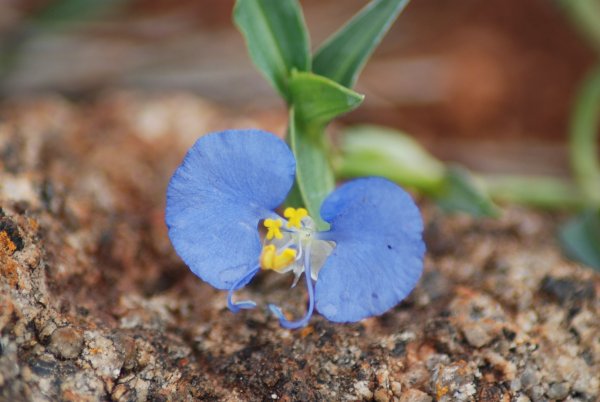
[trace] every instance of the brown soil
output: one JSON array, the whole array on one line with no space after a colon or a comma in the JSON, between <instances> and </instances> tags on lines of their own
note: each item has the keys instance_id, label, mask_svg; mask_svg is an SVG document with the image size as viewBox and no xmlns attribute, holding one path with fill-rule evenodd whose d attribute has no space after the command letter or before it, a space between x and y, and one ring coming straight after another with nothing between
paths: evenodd
<instances>
[{"instance_id":1,"label":"brown soil","mask_svg":"<svg viewBox=\"0 0 600 402\"><path fill-rule=\"evenodd\" d=\"M510 207L499 220L473 220L465 216L447 217L423 201L428 249L425 274L411 296L388 314L351 325L335 325L316 315L308 328L291 332L280 328L265 306L267 301L280 302L287 310L300 314L305 301L302 292L289 290L289 278L260 277L241 294L258 301L260 308L235 315L226 310L225 296L196 278L172 252L163 221L164 195L167 180L187 148L200 133L231 127L257 126L283 132L280 119L228 114L189 94L156 96L110 93L89 104L73 104L61 98L46 98L1 105L0 137L0 400L235 400L520 401L597 401L600 395L600 276L562 258L552 235L561 217Z\"/></svg>"}]
</instances>

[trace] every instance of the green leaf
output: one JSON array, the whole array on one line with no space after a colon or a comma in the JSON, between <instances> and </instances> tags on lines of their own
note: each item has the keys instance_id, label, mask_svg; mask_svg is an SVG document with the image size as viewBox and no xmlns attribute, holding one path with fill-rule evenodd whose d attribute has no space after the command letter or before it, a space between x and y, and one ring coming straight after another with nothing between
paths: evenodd
<instances>
[{"instance_id":1,"label":"green leaf","mask_svg":"<svg viewBox=\"0 0 600 402\"><path fill-rule=\"evenodd\" d=\"M313 72L325 76L349 88L353 86L359 73L374 50L399 14L407 4L409 0L373 0L320 47L315 54L313 61Z\"/></svg>"},{"instance_id":2,"label":"green leaf","mask_svg":"<svg viewBox=\"0 0 600 402\"><path fill-rule=\"evenodd\" d=\"M234 22L245 38L248 50L254 63L276 90L288 101L290 100L288 88L288 81L292 70L309 71L311 62L309 39L301 8L297 0L237 0L234 9Z\"/></svg>"},{"instance_id":3,"label":"green leaf","mask_svg":"<svg viewBox=\"0 0 600 402\"><path fill-rule=\"evenodd\" d=\"M452 166L447 171L444 186L442 192L436 196L438 205L446 212L465 212L473 216L478 217L490 216L494 217L499 214L498 210L486 192L482 184L478 183L477 178L464 168Z\"/></svg>"},{"instance_id":4,"label":"green leaf","mask_svg":"<svg viewBox=\"0 0 600 402\"><path fill-rule=\"evenodd\" d=\"M341 137L340 156L336 168L336 173L340 176L346 178L365 176L379 176L387 178L398 183L430 194L439 192L444 182L445 172L445 165L430 154L414 139L402 132L387 128L375 126L359 126L346 130Z\"/></svg>"},{"instance_id":5,"label":"green leaf","mask_svg":"<svg viewBox=\"0 0 600 402\"><path fill-rule=\"evenodd\" d=\"M566 224L559 233L561 241L566 253L571 257L599 271L600 271L600 209L589 209L584 211Z\"/></svg>"},{"instance_id":6,"label":"green leaf","mask_svg":"<svg viewBox=\"0 0 600 402\"><path fill-rule=\"evenodd\" d=\"M296 115L305 124L312 126L316 125L325 126L336 117L354 109L362 103L364 96L359 94L332 81L327 78L311 73L293 72L290 87L291 92Z\"/></svg>"},{"instance_id":7,"label":"green leaf","mask_svg":"<svg viewBox=\"0 0 600 402\"><path fill-rule=\"evenodd\" d=\"M320 217L320 207L324 199L335 188L335 181L328 156L329 154L324 133L325 128L332 119L357 107L364 97L326 78L309 73L294 72L290 84L293 106L290 111L289 141L297 163L296 183L303 202L320 230L325 230L328 226Z\"/></svg>"}]
</instances>

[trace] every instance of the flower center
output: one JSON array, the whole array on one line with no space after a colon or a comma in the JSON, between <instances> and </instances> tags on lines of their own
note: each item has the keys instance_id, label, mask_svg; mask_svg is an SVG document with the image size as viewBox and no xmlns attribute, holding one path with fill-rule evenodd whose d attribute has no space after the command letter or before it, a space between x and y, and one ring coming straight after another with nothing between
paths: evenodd
<instances>
[{"instance_id":1,"label":"flower center","mask_svg":"<svg viewBox=\"0 0 600 402\"><path fill-rule=\"evenodd\" d=\"M310 272L312 279L316 280L320 269L323 265L326 258L332 251L334 246L332 242L317 239L316 225L313 220L308 214L307 210L303 208L285 208L284 215L288 220L285 225L283 219L265 219L263 224L267 231L261 254L259 258L259 265L264 270L272 270L279 273L286 273L292 271L295 275L294 286L302 273L306 271ZM303 256L306 252L310 253L307 260Z\"/></svg>"},{"instance_id":2,"label":"flower center","mask_svg":"<svg viewBox=\"0 0 600 402\"><path fill-rule=\"evenodd\" d=\"M274 271L281 274L292 271L295 276L292 287L296 285L301 275L305 273L308 298L308 307L304 317L294 322L287 319L280 307L269 303L269 308L279 319L282 326L286 328L298 328L305 326L313 312L315 303L314 296L314 286L313 281L317 280L318 274L328 256L332 253L335 242L319 239L315 224L305 208L286 208L284 215L288 220L284 228L284 220L278 217L265 219L262 223L267 230L258 263L260 269ZM234 291L238 287L237 283L228 293L228 307L234 312L244 309L254 308L256 304L252 301L242 301L234 302L232 298ZM238 283L242 283L249 278L244 278ZM253 271L250 275L254 275L257 271Z\"/></svg>"}]
</instances>

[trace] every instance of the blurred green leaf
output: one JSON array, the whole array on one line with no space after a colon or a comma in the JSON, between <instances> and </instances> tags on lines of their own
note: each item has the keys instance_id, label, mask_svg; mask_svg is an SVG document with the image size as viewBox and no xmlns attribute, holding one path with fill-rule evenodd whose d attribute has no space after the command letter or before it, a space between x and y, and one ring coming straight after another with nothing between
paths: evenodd
<instances>
[{"instance_id":1,"label":"blurred green leaf","mask_svg":"<svg viewBox=\"0 0 600 402\"><path fill-rule=\"evenodd\" d=\"M310 70L310 50L309 39L301 8L297 0L237 0L234 9L234 22L245 38L248 50L254 63L272 85L289 102L288 80L292 70L306 71Z\"/></svg>"},{"instance_id":2,"label":"blurred green leaf","mask_svg":"<svg viewBox=\"0 0 600 402\"><path fill-rule=\"evenodd\" d=\"M313 61L313 72L325 76L349 88L353 86L359 74L367 60L399 14L407 4L409 0L373 0L320 47L315 54Z\"/></svg>"},{"instance_id":3,"label":"blurred green leaf","mask_svg":"<svg viewBox=\"0 0 600 402\"><path fill-rule=\"evenodd\" d=\"M68 28L75 23L86 22L90 19L114 10L125 3L129 0L56 0L51 2L39 12L31 16L29 20L22 24L17 25L15 29L0 35L0 94L4 89L4 85L10 78L11 73L19 68L23 49L32 38L50 31Z\"/></svg>"},{"instance_id":4,"label":"blurred green leaf","mask_svg":"<svg viewBox=\"0 0 600 402\"><path fill-rule=\"evenodd\" d=\"M387 178L401 185L414 188L435 198L439 206L446 212L465 212L477 217L498 215L498 210L487 192L482 182L466 169L455 166L448 167L428 153L419 143L405 134L395 130L372 126L363 126L347 130L341 141L341 151L336 168L338 175L345 178L364 176L379 176Z\"/></svg>"},{"instance_id":5,"label":"blurred green leaf","mask_svg":"<svg viewBox=\"0 0 600 402\"><path fill-rule=\"evenodd\" d=\"M571 257L583 263L600 271L600 209L587 209L571 220L561 229L560 234L561 241L566 253Z\"/></svg>"},{"instance_id":6,"label":"blurred green leaf","mask_svg":"<svg viewBox=\"0 0 600 402\"><path fill-rule=\"evenodd\" d=\"M465 212L476 217L496 217L499 213L498 209L484 189L483 185L477 182L477 178L470 173L467 169L455 166L450 166L447 171L443 188L440 194L436 196L438 205L446 212Z\"/></svg>"},{"instance_id":7,"label":"blurred green leaf","mask_svg":"<svg viewBox=\"0 0 600 402\"><path fill-rule=\"evenodd\" d=\"M414 188L429 194L439 192L443 183L445 172L445 166L430 154L416 141L404 133L392 129L375 126L358 126L346 130L341 138L340 156L336 171L339 176L346 178L364 176L378 176L385 177L402 185Z\"/></svg>"},{"instance_id":8,"label":"blurred green leaf","mask_svg":"<svg viewBox=\"0 0 600 402\"><path fill-rule=\"evenodd\" d=\"M38 27L46 28L59 28L70 23L77 22L89 19L118 6L125 4L128 0L58 0L51 3L39 13L35 15L32 19L33 24Z\"/></svg>"},{"instance_id":9,"label":"blurred green leaf","mask_svg":"<svg viewBox=\"0 0 600 402\"><path fill-rule=\"evenodd\" d=\"M579 208L584 205L584 200L576 185L572 181L554 176L534 175L517 175L495 174L488 174L481 177L485 184L485 188L489 195L495 200L510 203L515 203L539 208L556 209L570 209Z\"/></svg>"},{"instance_id":10,"label":"blurred green leaf","mask_svg":"<svg viewBox=\"0 0 600 402\"><path fill-rule=\"evenodd\" d=\"M577 97L572 117L569 136L570 146L570 160L575 177L582 193L587 199L590 205L600 205L600 163L598 159L598 131L600 127L600 64L591 72L582 85Z\"/></svg>"},{"instance_id":11,"label":"blurred green leaf","mask_svg":"<svg viewBox=\"0 0 600 402\"><path fill-rule=\"evenodd\" d=\"M558 3L572 20L575 24L576 28L580 30L587 38L590 44L594 46L596 51L600 51L600 1L596 0L557 0Z\"/></svg>"},{"instance_id":12,"label":"blurred green leaf","mask_svg":"<svg viewBox=\"0 0 600 402\"><path fill-rule=\"evenodd\" d=\"M290 89L293 106L290 111L290 118L289 141L297 163L297 171L296 180L302 199L310 214L316 219L319 229L326 229L328 225L320 218L320 207L324 199L335 187L334 175L330 165L326 139L324 133L325 128L332 119L357 107L363 101L363 96L352 91L326 78L309 73L293 72L290 84Z\"/></svg>"}]
</instances>

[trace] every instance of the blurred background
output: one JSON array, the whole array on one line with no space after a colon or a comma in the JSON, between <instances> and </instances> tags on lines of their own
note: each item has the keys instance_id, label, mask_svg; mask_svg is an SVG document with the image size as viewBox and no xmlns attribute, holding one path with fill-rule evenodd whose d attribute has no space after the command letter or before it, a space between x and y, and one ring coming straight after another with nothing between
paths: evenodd
<instances>
[{"instance_id":1,"label":"blurred background","mask_svg":"<svg viewBox=\"0 0 600 402\"><path fill-rule=\"evenodd\" d=\"M413 0L392 28L358 80L357 91L366 94L366 101L360 108L342 119L345 123L375 123L399 128L413 135L435 155L446 160L454 160L482 172L568 174L566 142L570 114L574 97L582 80L596 60L596 52L564 5L552 0ZM241 35L230 22L234 0L0 0L0 90L3 97L25 97L40 93L57 92L78 101L87 101L114 89L128 89L145 92L189 92L231 111L262 116L279 124L286 124L285 106L250 62ZM367 0L301 0L315 47L365 4Z\"/></svg>"}]
</instances>

